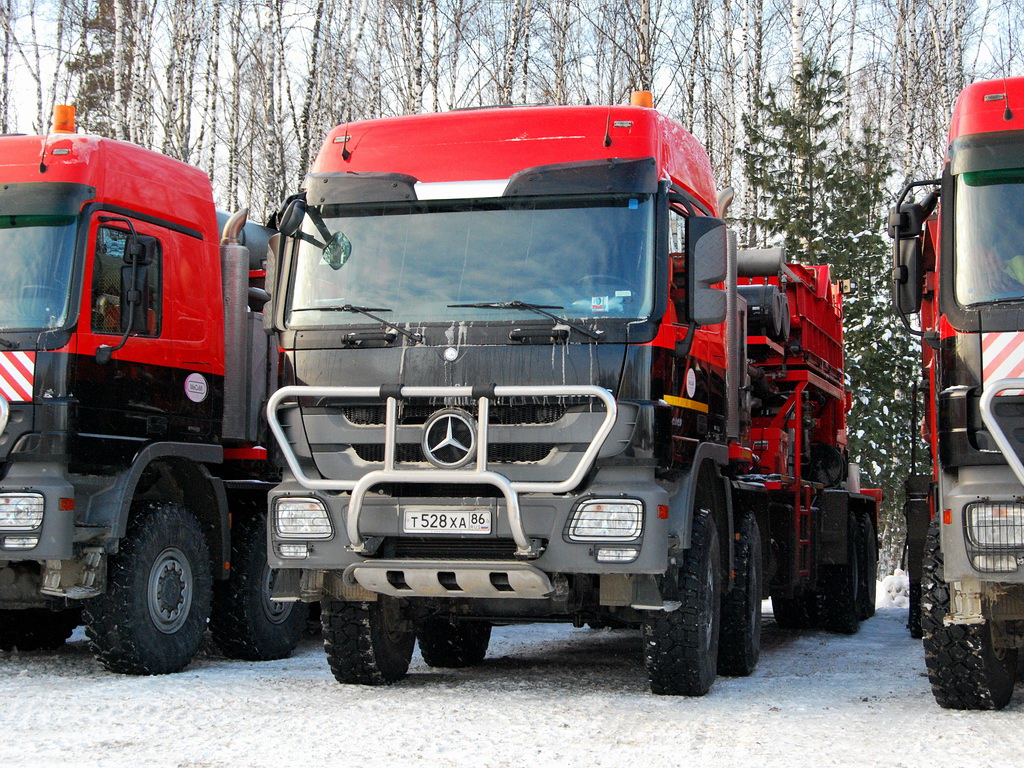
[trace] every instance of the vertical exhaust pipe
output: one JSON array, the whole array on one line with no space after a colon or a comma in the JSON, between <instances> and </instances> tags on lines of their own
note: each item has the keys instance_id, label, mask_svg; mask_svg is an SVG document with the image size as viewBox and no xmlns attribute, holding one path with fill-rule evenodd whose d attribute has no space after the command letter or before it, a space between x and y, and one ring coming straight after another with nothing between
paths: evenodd
<instances>
[{"instance_id":1,"label":"vertical exhaust pipe","mask_svg":"<svg viewBox=\"0 0 1024 768\"><path fill-rule=\"evenodd\" d=\"M248 248L240 244L240 234L247 221L248 209L244 208L234 213L224 225L220 246L224 316L224 397L222 435L223 439L244 440L251 438L247 433L248 364L247 353L249 345L247 325L249 273L250 256Z\"/></svg>"}]
</instances>

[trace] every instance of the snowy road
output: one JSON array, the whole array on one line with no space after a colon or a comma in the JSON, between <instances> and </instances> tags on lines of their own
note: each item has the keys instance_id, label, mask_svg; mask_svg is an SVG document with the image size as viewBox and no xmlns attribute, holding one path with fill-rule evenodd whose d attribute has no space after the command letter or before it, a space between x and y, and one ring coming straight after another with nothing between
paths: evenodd
<instances>
[{"instance_id":1,"label":"snowy road","mask_svg":"<svg viewBox=\"0 0 1024 768\"><path fill-rule=\"evenodd\" d=\"M747 679L720 679L702 700L650 696L641 663L638 633L541 625L496 629L487 661L475 670L431 671L417 656L407 681L382 690L339 685L330 677L319 642L308 637L290 660L250 665L205 653L182 674L155 678L125 677L104 672L92 659L79 629L70 645L58 653L0 654L0 766L29 766L381 766L715 766L926 766L1024 766L1024 688L1019 688L1008 709L997 713L950 713L935 706L924 674L921 648L903 629L904 610L885 607L853 637L779 630L767 616L759 670Z\"/></svg>"}]
</instances>

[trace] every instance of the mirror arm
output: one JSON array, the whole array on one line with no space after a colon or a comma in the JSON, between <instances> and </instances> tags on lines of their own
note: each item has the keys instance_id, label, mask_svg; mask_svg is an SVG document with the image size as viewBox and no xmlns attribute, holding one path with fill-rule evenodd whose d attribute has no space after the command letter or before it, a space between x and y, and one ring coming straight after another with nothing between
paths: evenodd
<instances>
[{"instance_id":1,"label":"mirror arm","mask_svg":"<svg viewBox=\"0 0 1024 768\"><path fill-rule=\"evenodd\" d=\"M691 320L687 327L687 336L680 342L678 339L674 348L670 350L670 356L676 359L683 359L689 356L692 347L693 341L697 327L697 323Z\"/></svg>"},{"instance_id":2,"label":"mirror arm","mask_svg":"<svg viewBox=\"0 0 1024 768\"><path fill-rule=\"evenodd\" d=\"M125 330L118 344L113 347L105 344L101 345L96 349L95 358L98 364L103 365L109 362L113 353L123 348L131 334L134 323L136 306L141 302L141 293L137 285L138 265L141 255L137 233L131 221L121 217L102 217L98 218L101 223L117 222L123 223L129 228L131 236L126 248L131 248L131 286L127 293L128 307L128 316Z\"/></svg>"}]
</instances>

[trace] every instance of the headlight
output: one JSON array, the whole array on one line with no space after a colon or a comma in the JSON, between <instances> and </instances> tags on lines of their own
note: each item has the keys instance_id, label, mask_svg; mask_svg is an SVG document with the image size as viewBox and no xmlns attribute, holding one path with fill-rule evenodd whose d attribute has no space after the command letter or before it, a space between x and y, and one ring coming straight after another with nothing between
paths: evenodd
<instances>
[{"instance_id":1,"label":"headlight","mask_svg":"<svg viewBox=\"0 0 1024 768\"><path fill-rule=\"evenodd\" d=\"M641 502L634 500L604 499L594 499L581 503L571 518L567 533L569 539L575 541L633 541L641 535L643 520L643 506Z\"/></svg>"},{"instance_id":2,"label":"headlight","mask_svg":"<svg viewBox=\"0 0 1024 768\"><path fill-rule=\"evenodd\" d=\"M0 495L0 530L11 531L26 531L36 529L42 524L44 513L44 499L42 495L37 493L11 493Z\"/></svg>"},{"instance_id":3,"label":"headlight","mask_svg":"<svg viewBox=\"0 0 1024 768\"><path fill-rule=\"evenodd\" d=\"M318 499L310 498L278 498L275 507L275 527L279 536L315 539L329 538L334 533L324 503Z\"/></svg>"},{"instance_id":4,"label":"headlight","mask_svg":"<svg viewBox=\"0 0 1024 768\"><path fill-rule=\"evenodd\" d=\"M1024 503L974 503L966 507L966 520L968 536L972 544L979 548L1008 549L1024 549Z\"/></svg>"}]
</instances>

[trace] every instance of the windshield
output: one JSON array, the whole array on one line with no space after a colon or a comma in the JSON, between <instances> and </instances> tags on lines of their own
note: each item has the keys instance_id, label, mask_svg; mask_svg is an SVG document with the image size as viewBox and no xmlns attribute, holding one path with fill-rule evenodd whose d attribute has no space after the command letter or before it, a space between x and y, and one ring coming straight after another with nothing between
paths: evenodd
<instances>
[{"instance_id":1,"label":"windshield","mask_svg":"<svg viewBox=\"0 0 1024 768\"><path fill-rule=\"evenodd\" d=\"M13 215L0 215L0 330L40 330L60 327L66 322L70 292L76 227L74 216Z\"/></svg>"},{"instance_id":2,"label":"windshield","mask_svg":"<svg viewBox=\"0 0 1024 768\"><path fill-rule=\"evenodd\" d=\"M1024 169L967 172L957 178L956 203L956 261L955 284L957 301L964 306L1007 300L1024 300Z\"/></svg>"},{"instance_id":3,"label":"windshield","mask_svg":"<svg viewBox=\"0 0 1024 768\"><path fill-rule=\"evenodd\" d=\"M387 321L412 323L510 319L519 324L533 317L513 308L448 307L452 304L519 301L542 305L560 318L645 317L652 309L654 228L653 203L649 194L599 199L501 199L431 202L358 208L330 206L311 208L304 223L292 273L288 322L292 327L372 323L364 314L338 310L346 305L388 310Z\"/></svg>"}]
</instances>

